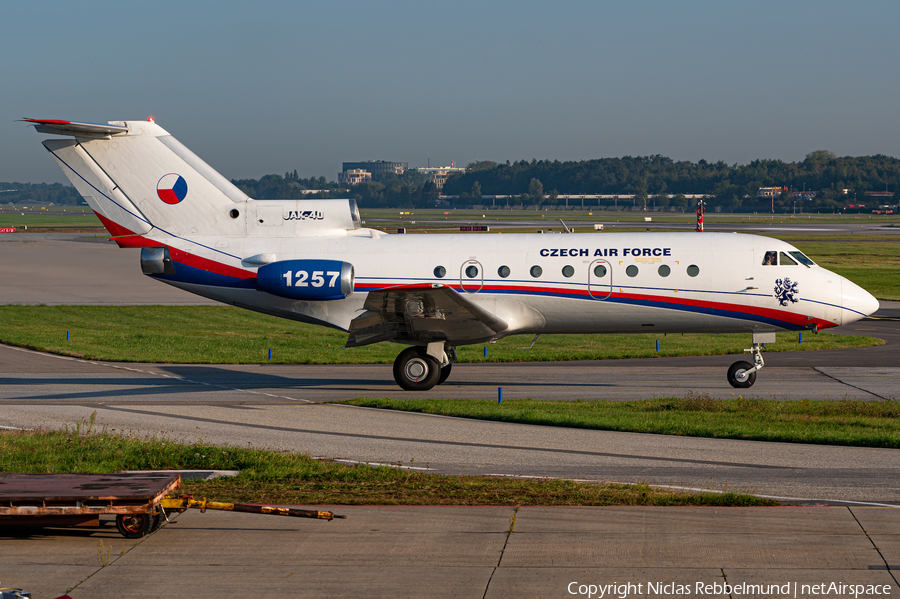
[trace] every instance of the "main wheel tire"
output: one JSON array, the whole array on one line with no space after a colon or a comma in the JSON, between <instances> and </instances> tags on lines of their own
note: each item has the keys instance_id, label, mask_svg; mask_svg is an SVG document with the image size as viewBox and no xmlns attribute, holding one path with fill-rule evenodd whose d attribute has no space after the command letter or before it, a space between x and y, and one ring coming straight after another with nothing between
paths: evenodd
<instances>
[{"instance_id":1,"label":"main wheel tire","mask_svg":"<svg viewBox=\"0 0 900 599\"><path fill-rule=\"evenodd\" d=\"M395 380L402 389L410 391L424 391L432 389L438 382L441 372L440 366L436 359L426 353L423 347L411 347L400 353L393 365L393 372Z\"/></svg>"},{"instance_id":2,"label":"main wheel tire","mask_svg":"<svg viewBox=\"0 0 900 599\"><path fill-rule=\"evenodd\" d=\"M437 384L439 385L444 383L450 375L451 371L452 364L448 364L440 369L440 375Z\"/></svg>"},{"instance_id":3,"label":"main wheel tire","mask_svg":"<svg viewBox=\"0 0 900 599\"><path fill-rule=\"evenodd\" d=\"M749 388L755 383L756 377L756 371L749 373L743 381L741 375L754 367L751 363L744 361L738 361L731 365L728 371L727 377L730 385L735 388Z\"/></svg>"},{"instance_id":4,"label":"main wheel tire","mask_svg":"<svg viewBox=\"0 0 900 599\"><path fill-rule=\"evenodd\" d=\"M149 514L121 514L116 516L116 526L121 535L127 538L141 538L150 532L153 524L153 517Z\"/></svg>"}]
</instances>

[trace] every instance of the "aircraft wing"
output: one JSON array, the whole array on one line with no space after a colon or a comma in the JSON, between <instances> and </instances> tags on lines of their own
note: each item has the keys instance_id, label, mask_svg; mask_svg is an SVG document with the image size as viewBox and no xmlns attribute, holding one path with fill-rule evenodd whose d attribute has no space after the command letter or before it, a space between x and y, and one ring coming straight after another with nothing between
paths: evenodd
<instances>
[{"instance_id":1,"label":"aircraft wing","mask_svg":"<svg viewBox=\"0 0 900 599\"><path fill-rule=\"evenodd\" d=\"M33 123L37 132L58 135L74 136L87 135L97 135L101 136L128 132L128 127L108 124L75 122L60 120L37 119L23 118L22 121Z\"/></svg>"},{"instance_id":2,"label":"aircraft wing","mask_svg":"<svg viewBox=\"0 0 900 599\"><path fill-rule=\"evenodd\" d=\"M364 305L364 313L351 321L346 347L356 347L383 341L406 341L420 344L435 341L445 340L450 345L478 342L492 338L507 328L508 324L449 287L438 284L421 284L393 287L370 292Z\"/></svg>"}]
</instances>

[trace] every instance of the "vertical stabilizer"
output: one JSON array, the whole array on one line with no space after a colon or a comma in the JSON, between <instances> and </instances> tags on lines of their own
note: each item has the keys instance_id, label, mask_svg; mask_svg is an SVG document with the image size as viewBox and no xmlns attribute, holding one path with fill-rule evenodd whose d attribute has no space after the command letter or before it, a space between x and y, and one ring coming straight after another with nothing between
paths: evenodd
<instances>
[{"instance_id":1,"label":"vertical stabilizer","mask_svg":"<svg viewBox=\"0 0 900 599\"><path fill-rule=\"evenodd\" d=\"M65 128L38 125L38 131L74 136L76 139L56 139L44 141L44 145L54 156L68 177L100 217L113 235L144 234L155 228L162 235L236 237L244 236L246 232L245 204L249 198L222 176L152 121L111 122L107 131L96 132L87 128L94 125L65 122Z\"/></svg>"},{"instance_id":2,"label":"vertical stabilizer","mask_svg":"<svg viewBox=\"0 0 900 599\"><path fill-rule=\"evenodd\" d=\"M76 140L62 139L45 140L43 144L51 153L68 178L107 228L112 236L119 236L148 233L152 227L149 221L88 154Z\"/></svg>"}]
</instances>

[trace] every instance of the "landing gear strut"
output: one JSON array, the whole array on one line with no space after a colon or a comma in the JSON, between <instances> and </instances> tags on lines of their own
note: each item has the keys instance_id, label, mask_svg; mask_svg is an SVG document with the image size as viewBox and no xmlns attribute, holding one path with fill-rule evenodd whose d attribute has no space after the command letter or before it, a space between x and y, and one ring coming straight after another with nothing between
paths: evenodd
<instances>
[{"instance_id":1,"label":"landing gear strut","mask_svg":"<svg viewBox=\"0 0 900 599\"><path fill-rule=\"evenodd\" d=\"M443 383L450 376L452 362L456 361L456 355L455 348L444 348L443 342L430 343L427 347L417 346L408 348L399 354L393 365L393 372L395 380L402 389L413 391L426 391L432 389L435 385ZM435 355L440 356L440 361Z\"/></svg>"},{"instance_id":2,"label":"landing gear strut","mask_svg":"<svg viewBox=\"0 0 900 599\"><path fill-rule=\"evenodd\" d=\"M458 358L455 347L447 347L446 352L448 362L446 365L442 365L441 369L441 373L437 384L439 385L445 383L451 372L452 363L456 362Z\"/></svg>"},{"instance_id":3,"label":"landing gear strut","mask_svg":"<svg viewBox=\"0 0 900 599\"><path fill-rule=\"evenodd\" d=\"M764 366L764 362L761 353L761 344L754 341L751 348L743 351L752 353L753 364L746 361L739 361L732 364L728 370L727 378L730 385L735 388L749 388L755 383L756 377L756 372Z\"/></svg>"}]
</instances>

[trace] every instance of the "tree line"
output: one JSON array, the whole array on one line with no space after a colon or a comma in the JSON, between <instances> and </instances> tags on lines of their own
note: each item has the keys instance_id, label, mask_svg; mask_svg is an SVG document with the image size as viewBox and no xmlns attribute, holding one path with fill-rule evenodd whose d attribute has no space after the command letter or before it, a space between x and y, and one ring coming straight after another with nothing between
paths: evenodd
<instances>
[{"instance_id":1,"label":"tree line","mask_svg":"<svg viewBox=\"0 0 900 599\"><path fill-rule=\"evenodd\" d=\"M83 200L73 186L65 185L58 183L51 184L41 183L0 182L0 204L31 202L35 203L63 205L75 205Z\"/></svg>"},{"instance_id":2,"label":"tree line","mask_svg":"<svg viewBox=\"0 0 900 599\"><path fill-rule=\"evenodd\" d=\"M865 191L896 191L900 185L900 160L889 156L839 157L828 151L816 151L807 155L803 161L756 160L744 165L706 162L675 161L661 155L601 159L582 161L521 161L503 164L486 161L470 164L466 173L449 178L442 191L448 195L458 195L463 202L479 203L480 196L514 194L523 204L556 203L555 195L564 194L586 194L635 195L635 203L656 202L659 207L676 206L676 197L684 206L683 194L705 194L710 205L729 210L751 210L771 209L773 202L769 199L756 199L757 190L762 187L781 187L786 188L774 201L775 210L784 209L793 201L791 194L798 191L817 191L815 198L804 203L804 207L829 210L842 208L856 197L861 202Z\"/></svg>"},{"instance_id":3,"label":"tree line","mask_svg":"<svg viewBox=\"0 0 900 599\"><path fill-rule=\"evenodd\" d=\"M709 205L728 211L783 211L793 206L792 192L817 191L813 199L797 203L805 210L836 211L851 203L865 202L863 194L867 191L897 191L900 186L900 160L889 156L839 157L828 151L816 151L807 155L803 161L756 160L744 165L704 161L675 161L661 155L613 158L579 161L537 160L500 163L481 161L469 164L465 173L452 175L440 191L412 169L401 175L391 174L377 175L370 181L346 189L323 176L304 178L298 176L297 171L231 181L250 197L258 199L288 199L353 197L362 208L428 208L443 204L457 207L490 204L483 196L505 195L514 196L509 203L535 206L560 204L558 196L583 194L634 195L632 205L662 208L674 207L684 209L693 205L684 194L705 194ZM0 183L0 203L34 202L76 205L81 199L73 187L56 184ZM759 187L786 187L775 199L757 199Z\"/></svg>"}]
</instances>

